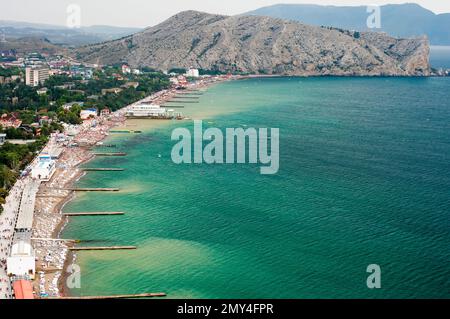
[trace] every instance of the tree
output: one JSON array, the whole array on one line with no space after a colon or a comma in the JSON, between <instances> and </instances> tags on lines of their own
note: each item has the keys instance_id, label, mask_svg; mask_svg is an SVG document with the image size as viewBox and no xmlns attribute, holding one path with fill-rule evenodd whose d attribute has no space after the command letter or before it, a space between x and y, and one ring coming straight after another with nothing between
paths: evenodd
<instances>
[{"instance_id":1,"label":"tree","mask_svg":"<svg viewBox=\"0 0 450 319\"><path fill-rule=\"evenodd\" d=\"M0 168L0 182L1 184L4 189L8 189L12 187L14 184L16 180L16 173L11 170L5 165L1 165Z\"/></svg>"}]
</instances>

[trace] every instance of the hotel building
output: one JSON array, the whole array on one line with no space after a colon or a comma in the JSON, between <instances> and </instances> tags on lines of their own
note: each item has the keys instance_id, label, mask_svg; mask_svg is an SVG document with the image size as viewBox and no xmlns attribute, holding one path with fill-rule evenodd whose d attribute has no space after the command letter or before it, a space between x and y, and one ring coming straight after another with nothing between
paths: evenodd
<instances>
[{"instance_id":1,"label":"hotel building","mask_svg":"<svg viewBox=\"0 0 450 319\"><path fill-rule=\"evenodd\" d=\"M33 86L38 86L39 84L43 84L49 77L49 69L43 66L39 66L41 67L27 67L26 70L26 85Z\"/></svg>"}]
</instances>

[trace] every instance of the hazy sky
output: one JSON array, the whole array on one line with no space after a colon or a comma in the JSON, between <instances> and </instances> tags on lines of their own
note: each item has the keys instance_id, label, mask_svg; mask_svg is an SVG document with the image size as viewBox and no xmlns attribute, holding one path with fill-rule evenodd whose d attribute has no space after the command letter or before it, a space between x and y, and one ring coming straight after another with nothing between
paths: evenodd
<instances>
[{"instance_id":1,"label":"hazy sky","mask_svg":"<svg viewBox=\"0 0 450 319\"><path fill-rule=\"evenodd\" d=\"M62 25L66 25L67 15L66 11L69 4L78 4L81 9L81 25L109 25L143 27L154 25L164 20L177 12L189 9L230 15L241 13L264 6L280 3L308 3L332 5L363 5L374 4L403 3L409 1L383 0L353 1L349 0L0 0L0 20L12 20ZM415 2L437 13L450 12L450 0L416 0L411 2Z\"/></svg>"}]
</instances>

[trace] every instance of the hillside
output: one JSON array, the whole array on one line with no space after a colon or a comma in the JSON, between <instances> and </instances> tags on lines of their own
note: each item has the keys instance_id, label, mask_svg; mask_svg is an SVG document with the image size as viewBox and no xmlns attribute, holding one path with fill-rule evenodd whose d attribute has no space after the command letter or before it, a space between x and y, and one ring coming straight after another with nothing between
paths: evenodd
<instances>
[{"instance_id":1,"label":"hillside","mask_svg":"<svg viewBox=\"0 0 450 319\"><path fill-rule=\"evenodd\" d=\"M79 48L75 52L76 58L92 63L109 64L126 62L135 67L146 66L162 70L193 67L212 70L267 74L309 75L429 75L429 46L426 38L408 39L396 39L380 33L356 33L339 30L332 30L268 17L246 16L227 16L215 15L193 11L179 13L158 25L119 40Z\"/></svg>"},{"instance_id":2,"label":"hillside","mask_svg":"<svg viewBox=\"0 0 450 319\"><path fill-rule=\"evenodd\" d=\"M117 39L134 33L141 30L137 28L127 28L107 26L95 26L83 27L71 29L64 26L31 23L12 21L0 21L0 34L4 34L9 38L15 39L32 37L39 38L44 38L55 44L66 46L77 46L90 44Z\"/></svg>"},{"instance_id":3,"label":"hillside","mask_svg":"<svg viewBox=\"0 0 450 319\"><path fill-rule=\"evenodd\" d=\"M432 45L450 45L450 13L444 14L436 14L416 4L407 3L405 4L387 5L381 6L381 29L376 30L385 32L394 37L414 37L427 35ZM250 12L245 13L245 15L255 15L266 16L297 21L311 25L322 26L329 26L351 30L368 31L366 20L369 15L366 10L367 6L328 6L301 4L280 4L261 8Z\"/></svg>"},{"instance_id":4,"label":"hillside","mask_svg":"<svg viewBox=\"0 0 450 319\"><path fill-rule=\"evenodd\" d=\"M17 38L19 39L9 38L3 39L0 42L0 51L7 50L14 50L18 53L24 54L35 53L58 54L66 54L67 50L50 42L48 39L36 37L27 37L23 38Z\"/></svg>"}]
</instances>

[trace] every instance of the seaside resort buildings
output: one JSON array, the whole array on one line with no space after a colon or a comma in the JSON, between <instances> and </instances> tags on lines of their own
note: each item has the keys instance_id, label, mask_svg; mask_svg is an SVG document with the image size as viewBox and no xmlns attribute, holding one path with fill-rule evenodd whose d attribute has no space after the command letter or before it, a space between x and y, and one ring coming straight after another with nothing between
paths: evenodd
<instances>
[{"instance_id":1,"label":"seaside resort buildings","mask_svg":"<svg viewBox=\"0 0 450 319\"><path fill-rule=\"evenodd\" d=\"M35 278L35 267L36 259L32 245L31 239L35 201L36 197L41 181L33 179L25 185L22 195L20 199L19 210L15 226L11 249L6 264L7 274L10 279L16 299L33 299L33 293L31 281Z\"/></svg>"},{"instance_id":2,"label":"seaside resort buildings","mask_svg":"<svg viewBox=\"0 0 450 319\"><path fill-rule=\"evenodd\" d=\"M34 299L32 284L31 281L35 279L36 273L36 257L32 243L32 237L34 213L36 197L41 183L50 180L56 169L56 164L55 159L61 155L62 148L50 143L49 147L39 155L39 156L24 172L23 190L19 194L19 203L16 218L13 222L14 227L14 231L9 249L8 256L6 260L6 274L11 287L13 296L17 299Z\"/></svg>"}]
</instances>

